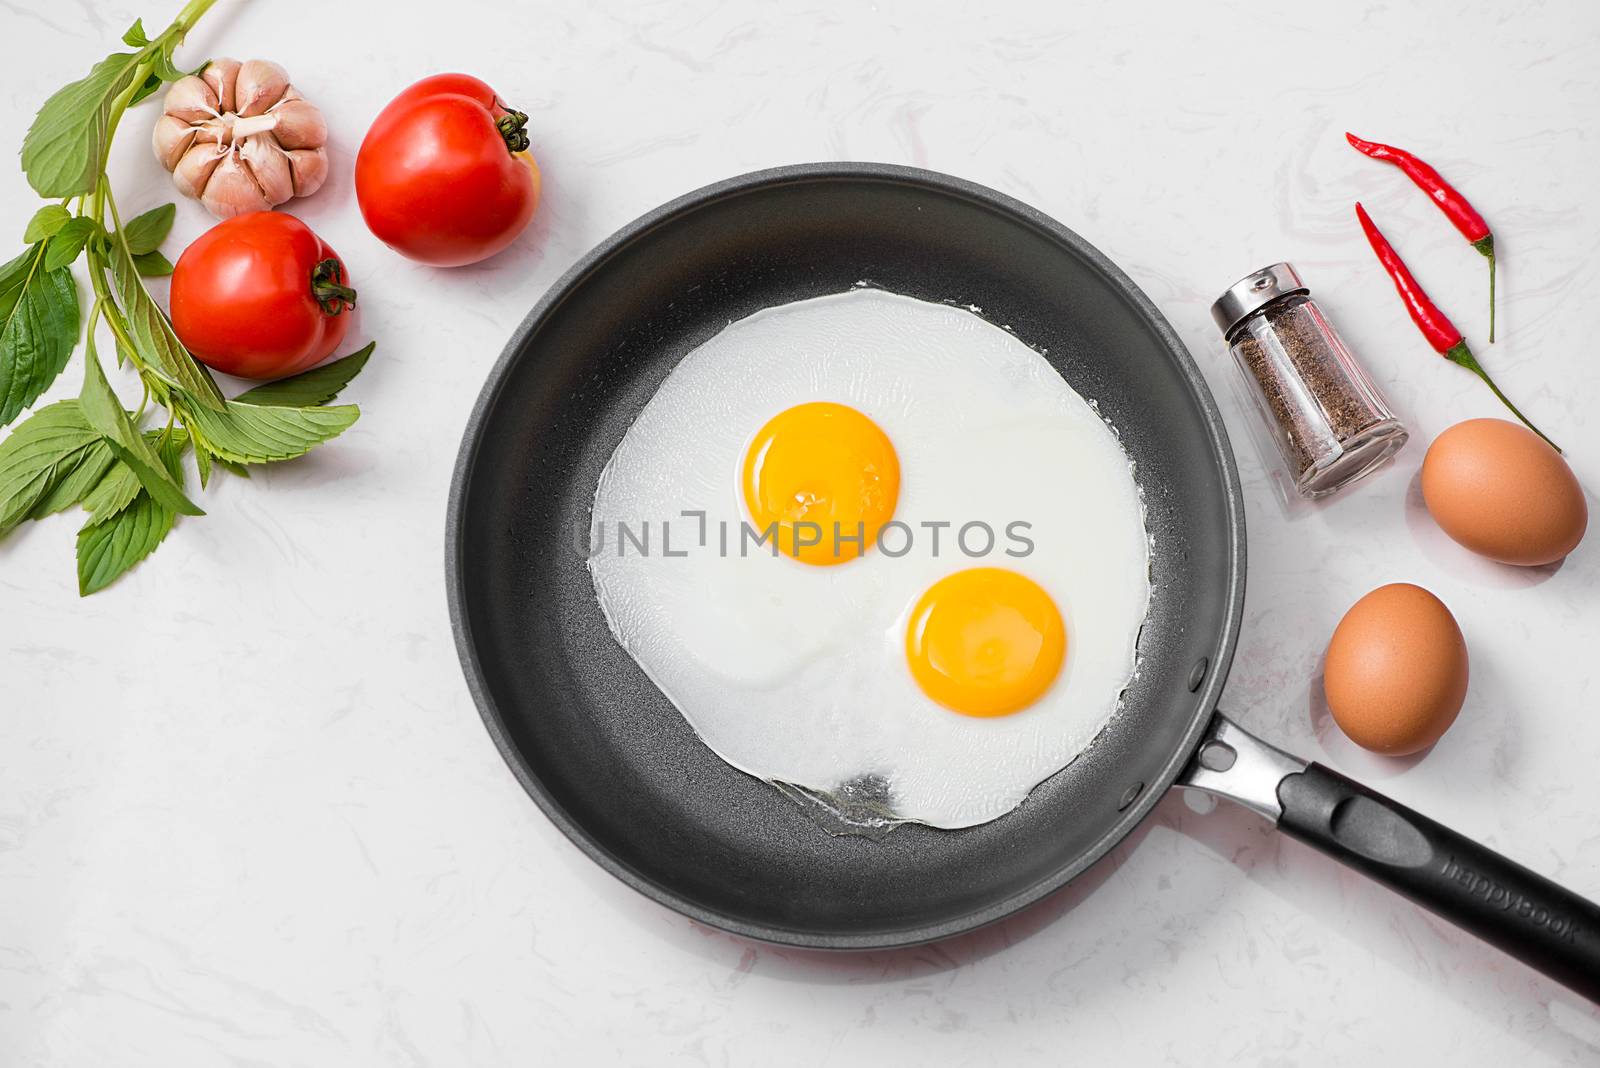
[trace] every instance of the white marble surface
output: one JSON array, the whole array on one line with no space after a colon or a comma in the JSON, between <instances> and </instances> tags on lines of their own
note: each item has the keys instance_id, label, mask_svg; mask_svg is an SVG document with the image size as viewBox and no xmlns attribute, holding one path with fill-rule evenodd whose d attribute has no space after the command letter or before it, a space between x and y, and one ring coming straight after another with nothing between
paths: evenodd
<instances>
[{"instance_id":1,"label":"white marble surface","mask_svg":"<svg viewBox=\"0 0 1600 1068\"><path fill-rule=\"evenodd\" d=\"M332 121L334 170L326 190L295 209L342 251L363 294L359 331L381 345L351 394L366 414L345 438L307 461L217 484L149 562L105 594L76 598L70 517L24 527L0 548L0 1065L506 1065L578 1063L1596 1064L1600 1015L1533 973L1229 807L1200 815L1175 797L1080 885L1000 927L922 950L849 957L777 950L698 927L638 897L588 863L527 801L477 721L449 639L442 578L443 507L458 435L486 370L529 305L581 252L648 207L711 180L767 165L823 158L922 164L992 185L1061 218L1119 261L1168 315L1218 389L1247 483L1251 569L1245 629L1224 705L1270 740L1354 774L1592 896L1600 896L1597 539L1557 569L1518 571L1475 560L1430 525L1413 485L1424 442L1454 420L1501 412L1480 385L1421 344L1359 236L1350 203L1361 196L1470 335L1504 387L1560 441L1589 487L1600 481L1597 347L1600 8L1588 3L1262 4L616 4L291 4L221 0L185 52L279 58ZM1205 308L1238 275L1279 257L1295 260L1419 437L1393 468L1330 506L1285 515L1268 493ZM351 155L373 113L416 76L451 67L479 73L529 113L547 199L527 236L491 265L443 273L403 262L366 235L351 198ZM1433 588L1459 617L1473 655L1473 687L1458 724L1425 760L1384 762L1344 744L1317 707L1319 654L1338 615L1362 592L1393 579ZM136 13L161 26L177 3L0 3L0 145L16 146L42 96L105 52ZM1423 149L1484 208L1502 239L1502 344L1486 348L1483 263L1398 173L1360 159L1339 138L1345 128ZM131 117L113 168L127 207L170 197L145 144L149 107ZM16 236L35 204L19 172L0 177L0 232ZM207 224L198 206L182 204L172 252Z\"/></svg>"}]
</instances>

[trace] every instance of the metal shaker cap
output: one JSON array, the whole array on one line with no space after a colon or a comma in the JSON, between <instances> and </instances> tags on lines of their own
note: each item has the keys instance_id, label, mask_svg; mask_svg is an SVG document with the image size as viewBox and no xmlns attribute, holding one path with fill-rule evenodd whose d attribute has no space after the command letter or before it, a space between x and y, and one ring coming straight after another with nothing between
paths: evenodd
<instances>
[{"instance_id":1,"label":"metal shaker cap","mask_svg":"<svg viewBox=\"0 0 1600 1068\"><path fill-rule=\"evenodd\" d=\"M1228 288L1212 305L1211 312L1214 321L1225 337L1243 320L1266 305L1284 296L1310 292L1293 267L1288 262L1280 262L1251 273Z\"/></svg>"}]
</instances>

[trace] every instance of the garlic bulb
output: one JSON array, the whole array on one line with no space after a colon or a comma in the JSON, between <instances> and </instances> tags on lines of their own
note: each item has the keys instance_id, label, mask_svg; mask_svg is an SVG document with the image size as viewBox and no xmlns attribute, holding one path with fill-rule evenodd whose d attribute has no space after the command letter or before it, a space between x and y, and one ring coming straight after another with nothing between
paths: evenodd
<instances>
[{"instance_id":1,"label":"garlic bulb","mask_svg":"<svg viewBox=\"0 0 1600 1068\"><path fill-rule=\"evenodd\" d=\"M301 97L280 65L264 60L239 61L224 58L211 61L199 75L189 75L171 85L152 138L156 156L173 175L174 183L187 196L198 198L217 218L224 219L250 211L268 210L295 197L309 196L322 186L328 172L326 124L319 109Z\"/></svg>"}]
</instances>

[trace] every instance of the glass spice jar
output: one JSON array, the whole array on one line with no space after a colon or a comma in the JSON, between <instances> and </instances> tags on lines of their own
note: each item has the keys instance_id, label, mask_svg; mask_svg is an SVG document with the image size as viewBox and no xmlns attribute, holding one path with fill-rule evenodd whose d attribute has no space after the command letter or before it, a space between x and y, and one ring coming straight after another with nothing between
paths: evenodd
<instances>
[{"instance_id":1,"label":"glass spice jar","mask_svg":"<svg viewBox=\"0 0 1600 1068\"><path fill-rule=\"evenodd\" d=\"M1248 275L1230 287L1212 306L1212 315L1224 337L1265 428L1282 457L1297 493L1309 498L1326 496L1364 476L1393 456L1406 442L1408 434L1289 263L1277 263Z\"/></svg>"}]
</instances>

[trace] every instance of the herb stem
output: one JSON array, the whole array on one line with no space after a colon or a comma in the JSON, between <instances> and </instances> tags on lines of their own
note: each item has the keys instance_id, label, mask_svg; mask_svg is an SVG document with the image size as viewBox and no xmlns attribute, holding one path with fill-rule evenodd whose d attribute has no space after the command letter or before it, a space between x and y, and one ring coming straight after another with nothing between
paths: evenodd
<instances>
[{"instance_id":1,"label":"herb stem","mask_svg":"<svg viewBox=\"0 0 1600 1068\"><path fill-rule=\"evenodd\" d=\"M132 337L131 331L112 295L110 285L105 275L106 265L103 258L97 254L91 254L88 262L90 282L96 297L94 316L103 315L116 340L118 351L126 355L138 371L148 394L147 366L142 360L139 350Z\"/></svg>"},{"instance_id":2,"label":"herb stem","mask_svg":"<svg viewBox=\"0 0 1600 1068\"><path fill-rule=\"evenodd\" d=\"M182 40L193 26L214 4L217 0L191 0L188 4L182 9L172 24L162 36L166 38L170 36L178 41Z\"/></svg>"}]
</instances>

